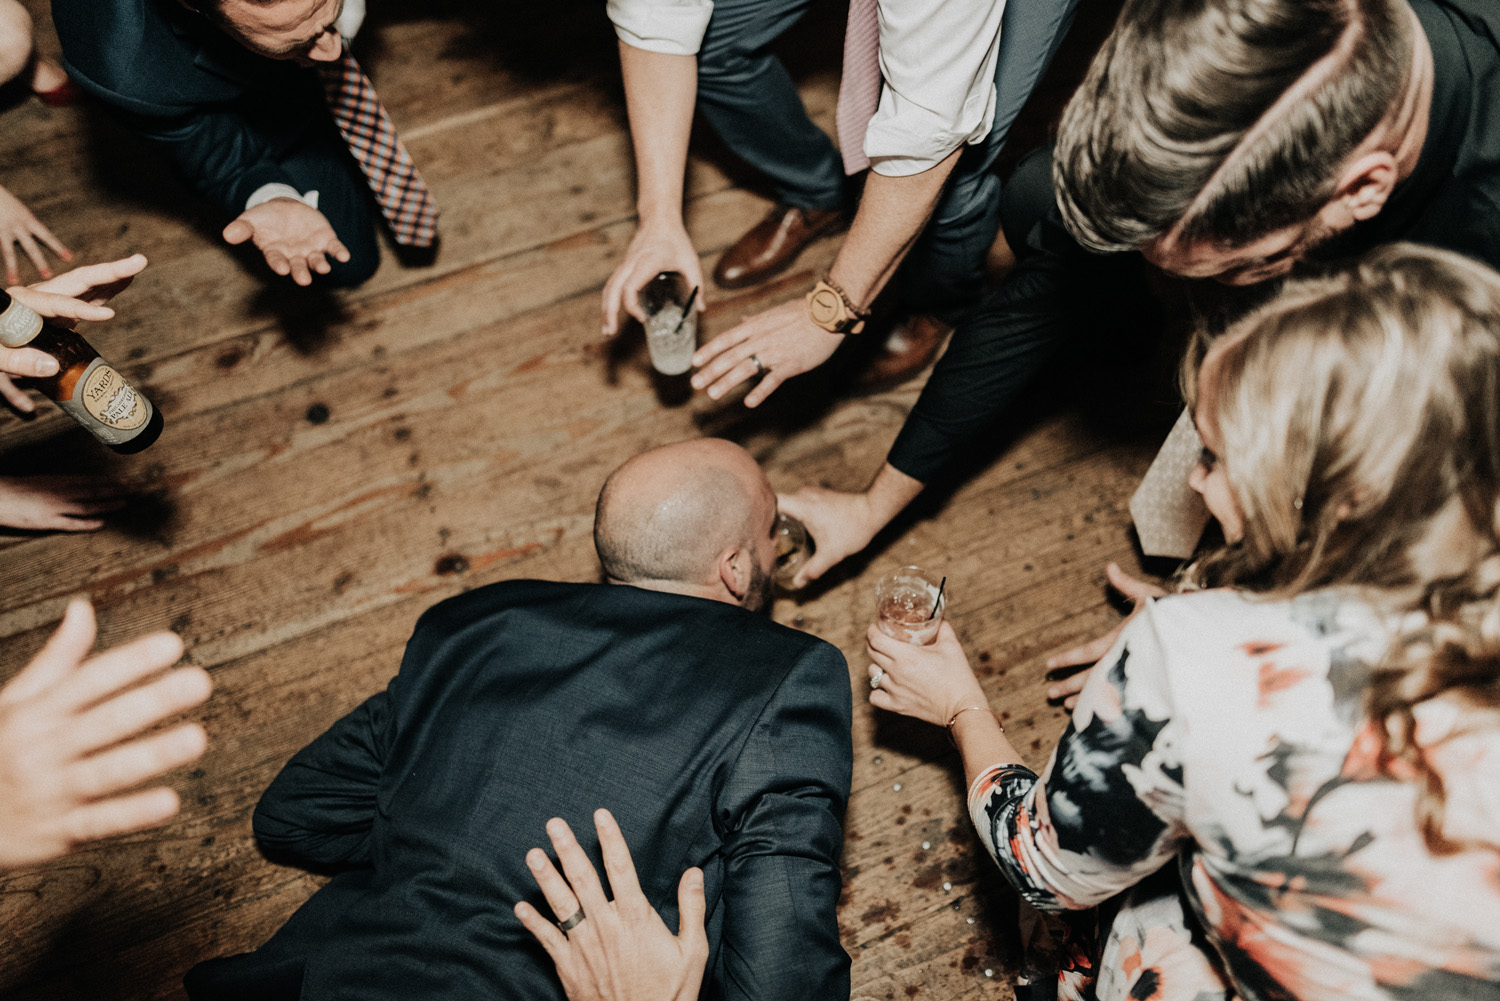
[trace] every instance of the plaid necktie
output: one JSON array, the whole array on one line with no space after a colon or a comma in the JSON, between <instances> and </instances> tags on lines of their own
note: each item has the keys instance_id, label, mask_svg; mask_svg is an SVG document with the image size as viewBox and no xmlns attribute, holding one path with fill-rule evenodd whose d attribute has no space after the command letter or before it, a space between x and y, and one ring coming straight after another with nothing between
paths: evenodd
<instances>
[{"instance_id":1,"label":"plaid necktie","mask_svg":"<svg viewBox=\"0 0 1500 1001\"><path fill-rule=\"evenodd\" d=\"M432 197L395 130L368 77L363 73L346 44L340 61L318 65L332 116L367 180L377 202L398 244L420 247L432 246L436 235L437 208Z\"/></svg>"},{"instance_id":2,"label":"plaid necktie","mask_svg":"<svg viewBox=\"0 0 1500 1001\"><path fill-rule=\"evenodd\" d=\"M863 149L868 126L878 106L882 82L879 60L879 25L877 0L850 0L844 50L843 67L836 112L836 124L840 147L846 173L852 175L869 167L870 162Z\"/></svg>"}]
</instances>

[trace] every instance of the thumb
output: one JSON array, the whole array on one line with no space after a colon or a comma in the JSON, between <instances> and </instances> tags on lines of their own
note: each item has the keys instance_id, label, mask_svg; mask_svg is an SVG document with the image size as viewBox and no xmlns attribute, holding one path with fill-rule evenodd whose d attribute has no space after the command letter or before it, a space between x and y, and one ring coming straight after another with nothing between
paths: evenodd
<instances>
[{"instance_id":1,"label":"thumb","mask_svg":"<svg viewBox=\"0 0 1500 1001\"><path fill-rule=\"evenodd\" d=\"M701 946L706 950L707 943L704 922L706 910L703 871L695 867L685 871L679 883L678 892L679 925L678 936L681 945L692 947Z\"/></svg>"},{"instance_id":2,"label":"thumb","mask_svg":"<svg viewBox=\"0 0 1500 1001\"><path fill-rule=\"evenodd\" d=\"M230 245L240 244L251 238L254 232L254 226L241 215L228 224L222 232L223 239Z\"/></svg>"},{"instance_id":3,"label":"thumb","mask_svg":"<svg viewBox=\"0 0 1500 1001\"><path fill-rule=\"evenodd\" d=\"M839 558L827 550L815 552L800 569L794 578L794 587L800 588L819 578L839 562Z\"/></svg>"},{"instance_id":4,"label":"thumb","mask_svg":"<svg viewBox=\"0 0 1500 1001\"><path fill-rule=\"evenodd\" d=\"M95 618L91 604L85 599L73 599L68 605L59 627L43 648L0 694L6 700L22 700L38 695L75 671L91 651L96 633Z\"/></svg>"}]
</instances>

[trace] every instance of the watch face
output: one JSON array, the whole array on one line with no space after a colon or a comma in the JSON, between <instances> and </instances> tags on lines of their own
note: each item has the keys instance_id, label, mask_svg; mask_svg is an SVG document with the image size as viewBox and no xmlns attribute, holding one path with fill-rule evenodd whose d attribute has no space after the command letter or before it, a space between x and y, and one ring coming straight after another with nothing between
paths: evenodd
<instances>
[{"instance_id":1,"label":"watch face","mask_svg":"<svg viewBox=\"0 0 1500 1001\"><path fill-rule=\"evenodd\" d=\"M838 321L843 313L841 301L836 293L827 289L821 289L811 294L809 301L809 312L814 321L820 324L829 324Z\"/></svg>"}]
</instances>

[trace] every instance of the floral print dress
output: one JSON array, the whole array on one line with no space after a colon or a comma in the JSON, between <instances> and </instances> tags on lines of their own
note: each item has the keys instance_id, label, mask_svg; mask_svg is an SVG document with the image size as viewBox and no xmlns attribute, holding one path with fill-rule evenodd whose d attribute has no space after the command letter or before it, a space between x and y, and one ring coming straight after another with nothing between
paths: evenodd
<instances>
[{"instance_id":1,"label":"floral print dress","mask_svg":"<svg viewBox=\"0 0 1500 1001\"><path fill-rule=\"evenodd\" d=\"M1417 740L1447 789L1444 833L1464 846L1444 857L1429 852L1415 822L1416 785L1377 767L1377 744L1362 710L1368 674L1388 648L1392 632L1371 609L1351 596L1322 591L1278 602L1218 589L1157 599L1135 619L1088 679L1068 727L1041 777L1021 765L999 765L978 776L969 793L970 813L988 850L1024 899L1045 912L1107 906L1102 952L1069 949L1059 981L1060 996L1151 999L1405 999L1427 1001L1500 999L1500 714L1444 697L1417 707Z\"/></svg>"}]
</instances>

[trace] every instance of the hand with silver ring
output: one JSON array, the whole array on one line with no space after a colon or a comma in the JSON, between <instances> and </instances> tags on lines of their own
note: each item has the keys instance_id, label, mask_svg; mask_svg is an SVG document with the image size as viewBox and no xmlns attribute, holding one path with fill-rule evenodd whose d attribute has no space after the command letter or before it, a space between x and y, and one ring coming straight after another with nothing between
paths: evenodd
<instances>
[{"instance_id":1,"label":"hand with silver ring","mask_svg":"<svg viewBox=\"0 0 1500 1001\"><path fill-rule=\"evenodd\" d=\"M598 873L566 823L557 817L547 823L548 834L566 879L539 847L527 853L526 863L554 915L573 915L556 925L526 902L515 904L515 915L552 958L569 1001L696 1001L709 953L704 925L705 901L702 870L691 868L684 873L678 888L679 934L673 935L644 895L624 838L609 811L600 809L594 815L599 844L614 899L607 900Z\"/></svg>"},{"instance_id":2,"label":"hand with silver ring","mask_svg":"<svg viewBox=\"0 0 1500 1001\"><path fill-rule=\"evenodd\" d=\"M698 370L691 378L693 389L706 390L710 399L721 399L738 385L758 379L743 398L744 406L755 408L771 395L784 381L823 364L845 340L844 335L830 333L810 320L804 299L799 295L792 300L746 318L739 324L714 338L695 352L692 363Z\"/></svg>"},{"instance_id":3,"label":"hand with silver ring","mask_svg":"<svg viewBox=\"0 0 1500 1001\"><path fill-rule=\"evenodd\" d=\"M870 678L869 683L872 690L877 689L881 687L881 683L885 675L885 671L882 668L876 667L875 672Z\"/></svg>"}]
</instances>

